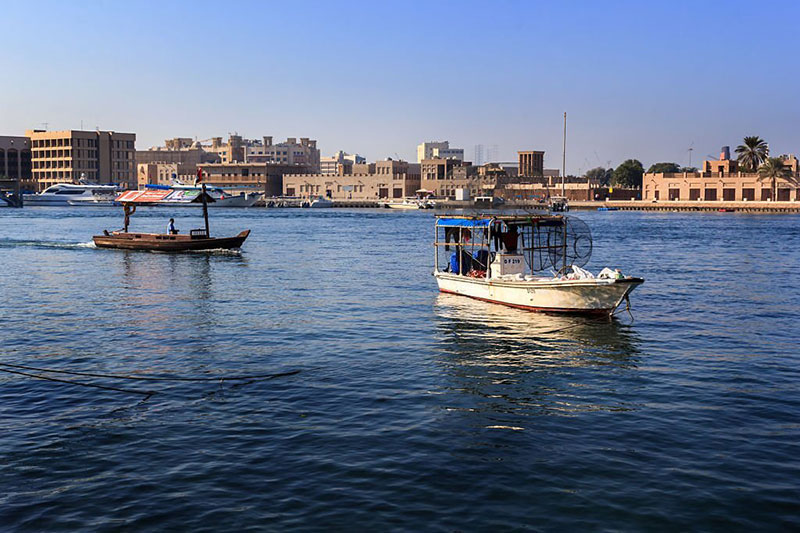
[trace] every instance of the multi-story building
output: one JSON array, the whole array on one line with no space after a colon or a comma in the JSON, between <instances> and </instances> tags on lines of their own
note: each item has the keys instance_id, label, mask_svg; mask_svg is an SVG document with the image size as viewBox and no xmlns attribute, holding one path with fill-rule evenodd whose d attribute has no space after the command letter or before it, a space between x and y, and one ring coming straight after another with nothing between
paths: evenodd
<instances>
[{"instance_id":1,"label":"multi-story building","mask_svg":"<svg viewBox=\"0 0 800 533\"><path fill-rule=\"evenodd\" d=\"M425 159L420 163L421 184L421 188L432 192L432 194L438 197L455 197L455 189L464 188L468 185L467 181L472 178L455 172L455 169L463 167L471 167L470 163L454 159L437 159Z\"/></svg>"},{"instance_id":2,"label":"multi-story building","mask_svg":"<svg viewBox=\"0 0 800 533\"><path fill-rule=\"evenodd\" d=\"M274 144L272 136L266 136L259 140L243 140L243 161L250 163L268 163L295 166L309 167L318 173L320 166L320 152L317 146L317 141L309 138L294 138L287 138L286 142Z\"/></svg>"},{"instance_id":3,"label":"multi-story building","mask_svg":"<svg viewBox=\"0 0 800 533\"><path fill-rule=\"evenodd\" d=\"M449 141L433 141L431 142L423 142L417 146L417 162L421 164L423 160L430 159L455 159L460 161L464 161L464 149L450 148Z\"/></svg>"},{"instance_id":4,"label":"multi-story building","mask_svg":"<svg viewBox=\"0 0 800 533\"><path fill-rule=\"evenodd\" d=\"M724 146L719 160L704 161L703 172L664 173L644 173L642 199L652 201L770 201L800 201L800 170L797 157L791 155L781 155L789 175L776 180L774 190L771 180L763 178L757 173L739 172L737 162L729 158L729 151Z\"/></svg>"},{"instance_id":5,"label":"multi-story building","mask_svg":"<svg viewBox=\"0 0 800 533\"><path fill-rule=\"evenodd\" d=\"M343 175L352 173L353 165L365 163L366 159L359 155L355 154L351 155L339 150L338 152L331 157L320 157L320 173L323 175Z\"/></svg>"},{"instance_id":6,"label":"multi-story building","mask_svg":"<svg viewBox=\"0 0 800 533\"><path fill-rule=\"evenodd\" d=\"M202 163L221 162L221 159L218 154L206 151L200 142L185 138L166 139L164 146L158 147L152 147L146 150L138 150L136 153L136 160L137 164L148 163L177 163L188 168L193 168Z\"/></svg>"},{"instance_id":7,"label":"multi-story building","mask_svg":"<svg viewBox=\"0 0 800 533\"><path fill-rule=\"evenodd\" d=\"M268 196L278 196L282 194L284 177L294 174L308 174L312 173L311 167L296 164L290 165L279 163L214 163L201 165L206 183L222 187L230 191L255 189L263 192ZM315 167L313 174L317 174Z\"/></svg>"},{"instance_id":8,"label":"multi-story building","mask_svg":"<svg viewBox=\"0 0 800 533\"><path fill-rule=\"evenodd\" d=\"M397 160L388 160L372 163L363 163L353 164L353 173L340 175L302 174L283 176L283 195L309 198L321 196L336 200L360 200L364 201L400 198L414 196L420 187L419 165Z\"/></svg>"},{"instance_id":9,"label":"multi-story building","mask_svg":"<svg viewBox=\"0 0 800 533\"><path fill-rule=\"evenodd\" d=\"M137 180L140 187L147 183L154 183L171 184L173 173L179 182L190 183L195 179L197 166L203 164L219 162L221 157L216 153L206 152L200 142L185 138L166 139L164 147L152 147L147 150L140 150L136 152L137 171ZM169 176L167 183L162 183L160 176Z\"/></svg>"},{"instance_id":10,"label":"multi-story building","mask_svg":"<svg viewBox=\"0 0 800 533\"><path fill-rule=\"evenodd\" d=\"M525 177L538 177L544 175L544 170L543 161L545 151L518 151L519 169L519 175Z\"/></svg>"},{"instance_id":11,"label":"multi-story building","mask_svg":"<svg viewBox=\"0 0 800 533\"><path fill-rule=\"evenodd\" d=\"M83 180L92 183L115 183L125 186L133 186L136 181L135 156L135 134L106 131L83 131L75 130L53 131L30 130L25 133L31 140L31 155L32 179L37 190L41 190L54 184L76 182Z\"/></svg>"},{"instance_id":12,"label":"multi-story building","mask_svg":"<svg viewBox=\"0 0 800 533\"><path fill-rule=\"evenodd\" d=\"M148 184L167 185L172 185L176 179L183 183L190 183L189 177L187 173L188 168L184 167L182 177L179 173L179 163L139 163L137 166L137 184L140 189ZM192 167L191 172L196 171Z\"/></svg>"},{"instance_id":13,"label":"multi-story building","mask_svg":"<svg viewBox=\"0 0 800 533\"><path fill-rule=\"evenodd\" d=\"M319 171L320 155L316 141L308 138L288 138L286 142L274 144L272 136L265 136L258 140L246 139L239 135L230 135L226 143L221 136L194 142L189 138L177 138L166 140L164 147L155 147L145 151L137 152L137 163L182 163L193 166L208 163L221 163L225 164L242 163L263 163L307 167Z\"/></svg>"},{"instance_id":14,"label":"multi-story building","mask_svg":"<svg viewBox=\"0 0 800 533\"><path fill-rule=\"evenodd\" d=\"M31 171L31 158L32 156L29 138L20 136L0 136L0 179L4 179L9 181L26 182L30 180L32 176Z\"/></svg>"}]
</instances>

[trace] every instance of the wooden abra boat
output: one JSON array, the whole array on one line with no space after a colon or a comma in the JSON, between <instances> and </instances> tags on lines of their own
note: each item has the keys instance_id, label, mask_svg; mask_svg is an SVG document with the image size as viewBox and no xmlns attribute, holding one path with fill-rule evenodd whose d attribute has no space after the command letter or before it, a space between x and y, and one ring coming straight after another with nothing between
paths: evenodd
<instances>
[{"instance_id":1,"label":"wooden abra boat","mask_svg":"<svg viewBox=\"0 0 800 533\"><path fill-rule=\"evenodd\" d=\"M93 236L94 244L100 248L109 248L173 252L219 249L230 249L239 248L249 235L250 230L246 230L233 237L214 238L209 237L202 230L193 230L187 235L180 235L120 232L110 232L106 235Z\"/></svg>"},{"instance_id":2,"label":"wooden abra boat","mask_svg":"<svg viewBox=\"0 0 800 533\"><path fill-rule=\"evenodd\" d=\"M135 212L137 203L146 204L153 202L149 190L139 191L129 191L120 195L117 199L123 206L125 217L123 230L110 232L106 230L100 235L93 236L93 241L98 248L109 248L152 251L173 252L239 248L249 235L250 230L246 230L233 237L210 237L207 202L209 197L204 183L201 191L205 228L190 230L189 234L174 234L134 233L128 232L130 218Z\"/></svg>"}]
</instances>

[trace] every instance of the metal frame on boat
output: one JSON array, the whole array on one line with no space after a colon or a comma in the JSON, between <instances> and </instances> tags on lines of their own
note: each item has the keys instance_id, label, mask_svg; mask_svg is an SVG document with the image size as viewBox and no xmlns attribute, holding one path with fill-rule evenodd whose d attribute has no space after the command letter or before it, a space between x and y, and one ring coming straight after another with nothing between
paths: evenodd
<instances>
[{"instance_id":1,"label":"metal frame on boat","mask_svg":"<svg viewBox=\"0 0 800 533\"><path fill-rule=\"evenodd\" d=\"M614 311L644 279L622 275L618 270L604 269L597 277L582 269L591 255L591 234L587 226L577 218L560 215L489 215L472 216L439 215L436 220L434 246L436 251L434 272L440 291L534 311L608 315Z\"/></svg>"}]
</instances>

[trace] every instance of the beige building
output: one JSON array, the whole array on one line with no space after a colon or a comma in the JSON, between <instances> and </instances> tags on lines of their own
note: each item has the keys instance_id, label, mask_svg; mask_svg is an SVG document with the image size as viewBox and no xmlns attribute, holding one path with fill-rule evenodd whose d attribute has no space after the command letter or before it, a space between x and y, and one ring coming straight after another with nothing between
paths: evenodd
<instances>
[{"instance_id":1,"label":"beige building","mask_svg":"<svg viewBox=\"0 0 800 533\"><path fill-rule=\"evenodd\" d=\"M519 175L526 177L535 177L544 175L544 167L543 165L544 151L518 151L519 169Z\"/></svg>"},{"instance_id":2,"label":"beige building","mask_svg":"<svg viewBox=\"0 0 800 533\"><path fill-rule=\"evenodd\" d=\"M141 163L137 165L137 183L139 190L148 184L167 185L172 185L175 179L179 179L183 183L190 183L192 182L186 174L189 173L193 179L194 177L195 168L187 168L184 166L183 171L184 175L180 176L178 163Z\"/></svg>"},{"instance_id":3,"label":"beige building","mask_svg":"<svg viewBox=\"0 0 800 533\"><path fill-rule=\"evenodd\" d=\"M130 187L136 184L135 153L135 134L106 131L81 131L75 130L53 131L30 130L25 133L31 140L31 153L32 179L38 191L57 183L70 183L82 180L92 183L115 183Z\"/></svg>"},{"instance_id":4,"label":"beige building","mask_svg":"<svg viewBox=\"0 0 800 533\"><path fill-rule=\"evenodd\" d=\"M31 178L32 155L30 141L29 137L15 136L0 136L0 180L28 182Z\"/></svg>"},{"instance_id":5,"label":"beige building","mask_svg":"<svg viewBox=\"0 0 800 533\"><path fill-rule=\"evenodd\" d=\"M231 191L256 189L260 191L264 191L267 196L278 196L282 194L284 178L297 173L309 173L308 167L297 165L289 165L273 163L214 163L201 165L204 175L204 181L208 184L219 186Z\"/></svg>"},{"instance_id":6,"label":"beige building","mask_svg":"<svg viewBox=\"0 0 800 533\"><path fill-rule=\"evenodd\" d=\"M284 143L273 143L272 136L265 136L260 140L243 140L243 159L238 160L250 163L265 163L295 166L309 168L311 172L320 172L320 152L317 146L317 141L309 138L288 138Z\"/></svg>"},{"instance_id":7,"label":"beige building","mask_svg":"<svg viewBox=\"0 0 800 533\"><path fill-rule=\"evenodd\" d=\"M461 188L468 188L468 181L472 178L460 173L456 173L455 170L462 167L470 167L470 163L452 159L424 159L420 165L421 181L421 188L432 192L434 196L442 198L455 197L455 190Z\"/></svg>"},{"instance_id":8,"label":"beige building","mask_svg":"<svg viewBox=\"0 0 800 533\"><path fill-rule=\"evenodd\" d=\"M421 164L423 160L430 159L456 159L460 161L464 161L464 150L457 148L451 148L448 141L434 141L430 142L423 142L417 146L417 162Z\"/></svg>"},{"instance_id":9,"label":"beige building","mask_svg":"<svg viewBox=\"0 0 800 533\"><path fill-rule=\"evenodd\" d=\"M353 165L367 162L365 158L356 154L348 154L342 151L339 151L331 157L320 157L320 174L327 175L344 175L353 173Z\"/></svg>"},{"instance_id":10,"label":"beige building","mask_svg":"<svg viewBox=\"0 0 800 533\"><path fill-rule=\"evenodd\" d=\"M646 173L643 177L643 199L651 201L773 201L800 201L800 175L797 158L792 155L781 156L784 160L785 167L790 170L791 176L785 179L780 179L776 181L777 197L773 199L774 193L771 180L762 178L756 173L746 173L738 172L736 162L725 158L724 149L721 159L716 161L704 161L703 172L665 173Z\"/></svg>"},{"instance_id":11,"label":"beige building","mask_svg":"<svg viewBox=\"0 0 800 533\"><path fill-rule=\"evenodd\" d=\"M140 150L136 152L136 165L154 163L175 163L179 165L179 179L183 180L193 178L197 164L220 162L220 158L218 154L208 152L204 150L200 142L194 141L188 138L175 138L166 140L164 146L158 147L152 147L147 150Z\"/></svg>"},{"instance_id":12,"label":"beige building","mask_svg":"<svg viewBox=\"0 0 800 533\"><path fill-rule=\"evenodd\" d=\"M341 175L301 174L283 176L283 195L288 196L308 198L321 196L336 200L358 200L371 201L385 199L396 199L414 196L420 187L419 165L397 160L388 160L372 163L353 164L353 173Z\"/></svg>"}]
</instances>

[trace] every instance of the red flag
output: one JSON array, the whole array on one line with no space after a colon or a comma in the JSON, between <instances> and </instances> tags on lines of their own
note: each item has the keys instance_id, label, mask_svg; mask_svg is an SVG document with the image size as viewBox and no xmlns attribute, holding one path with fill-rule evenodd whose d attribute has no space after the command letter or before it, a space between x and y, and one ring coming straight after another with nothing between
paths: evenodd
<instances>
[{"instance_id":1,"label":"red flag","mask_svg":"<svg viewBox=\"0 0 800 533\"><path fill-rule=\"evenodd\" d=\"M197 177L195 183L196 184L200 183L202 180L203 176L203 172L201 167L198 167L197 172Z\"/></svg>"}]
</instances>

